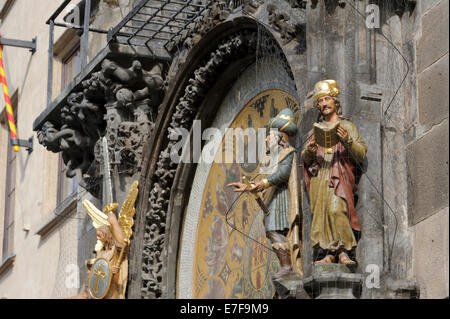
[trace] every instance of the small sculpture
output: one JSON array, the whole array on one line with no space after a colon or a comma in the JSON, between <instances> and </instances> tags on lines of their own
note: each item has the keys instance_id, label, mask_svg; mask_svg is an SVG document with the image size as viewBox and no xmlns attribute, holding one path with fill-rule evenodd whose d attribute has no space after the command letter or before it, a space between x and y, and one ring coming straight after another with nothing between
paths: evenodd
<instances>
[{"instance_id":1,"label":"small sculpture","mask_svg":"<svg viewBox=\"0 0 450 319\"><path fill-rule=\"evenodd\" d=\"M128 275L128 258L126 250L129 244L132 233L133 219L135 212L134 204L138 194L138 181L135 181L132 185L128 195L120 211L118 220L113 212L118 208L118 203L111 203L105 206L104 213L99 210L88 200L83 200L83 204L92 220L93 227L97 230L97 242L95 246L96 258L85 262L89 272L88 283L84 291L69 299L124 299Z\"/></svg>"}]
</instances>

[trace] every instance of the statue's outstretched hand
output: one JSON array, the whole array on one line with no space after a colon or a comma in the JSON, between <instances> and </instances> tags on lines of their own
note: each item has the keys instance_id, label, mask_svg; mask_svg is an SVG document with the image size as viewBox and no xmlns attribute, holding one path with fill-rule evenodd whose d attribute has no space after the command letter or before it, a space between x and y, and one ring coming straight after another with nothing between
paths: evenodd
<instances>
[{"instance_id":1,"label":"statue's outstretched hand","mask_svg":"<svg viewBox=\"0 0 450 319\"><path fill-rule=\"evenodd\" d=\"M236 192L243 192L248 191L248 190L247 186L243 183L237 182L233 183L232 183L225 185L228 187L234 187L233 191Z\"/></svg>"}]
</instances>

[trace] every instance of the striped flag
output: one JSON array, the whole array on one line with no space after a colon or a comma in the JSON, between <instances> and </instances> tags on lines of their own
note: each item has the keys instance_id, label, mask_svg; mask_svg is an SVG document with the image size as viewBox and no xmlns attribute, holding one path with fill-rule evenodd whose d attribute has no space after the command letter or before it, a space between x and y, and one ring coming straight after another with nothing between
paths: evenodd
<instances>
[{"instance_id":1,"label":"striped flag","mask_svg":"<svg viewBox=\"0 0 450 319\"><path fill-rule=\"evenodd\" d=\"M0 79L2 84L3 90L6 106L7 115L10 131L11 137L11 141L13 145L15 152L19 152L18 140L15 122L10 98L7 85L6 76L4 68L3 57L3 47L4 46L0 45Z\"/></svg>"}]
</instances>

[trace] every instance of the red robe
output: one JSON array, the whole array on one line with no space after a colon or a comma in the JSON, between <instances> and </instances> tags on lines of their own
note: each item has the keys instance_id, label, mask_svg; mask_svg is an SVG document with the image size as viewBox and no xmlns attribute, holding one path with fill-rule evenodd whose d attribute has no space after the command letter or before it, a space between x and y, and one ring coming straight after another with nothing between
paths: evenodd
<instances>
[{"instance_id":1,"label":"red robe","mask_svg":"<svg viewBox=\"0 0 450 319\"><path fill-rule=\"evenodd\" d=\"M340 197L346 201L347 205L347 212L351 227L354 231L361 231L361 228L354 201L354 193L356 192L357 188L355 181L356 161L344 145L340 142L332 147L333 157L331 161L329 180L329 186L333 186L335 195ZM310 178L316 176L321 166L321 162L324 160L325 148L318 145L318 148L315 159L308 166L303 159L304 172L308 193L310 192ZM312 131L308 135L307 145L313 137ZM357 142L354 138L354 143Z\"/></svg>"}]
</instances>

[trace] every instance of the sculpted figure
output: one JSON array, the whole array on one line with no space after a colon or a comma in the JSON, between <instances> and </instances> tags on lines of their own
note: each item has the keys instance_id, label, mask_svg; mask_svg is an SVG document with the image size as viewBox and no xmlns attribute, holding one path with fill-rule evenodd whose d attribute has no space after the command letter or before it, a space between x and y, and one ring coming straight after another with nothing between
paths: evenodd
<instances>
[{"instance_id":1,"label":"sculpted figure","mask_svg":"<svg viewBox=\"0 0 450 319\"><path fill-rule=\"evenodd\" d=\"M267 166L271 173L265 178L253 184L250 190L247 185L239 182L228 184L227 186L235 187L234 192L241 192L247 191L256 192L261 192L265 190L265 204L269 212L265 219L265 224L266 236L272 242L272 247L276 253L281 265L280 271L274 275L274 279L278 279L282 277L296 273L303 276L300 255L301 242L299 228L300 218L299 214L300 210L298 197L299 191L297 169L298 165L296 152L289 142L289 138L294 136L297 132L297 128L295 124L294 115L290 109L286 108L275 117L270 120L269 125L270 131L265 141L268 149L271 155L277 154L277 156L272 156Z\"/></svg>"},{"instance_id":2,"label":"sculpted figure","mask_svg":"<svg viewBox=\"0 0 450 319\"><path fill-rule=\"evenodd\" d=\"M89 201L85 200L83 202L84 207L90 212L98 211L93 214L89 213L93 220L93 224L96 229L97 237L97 242L95 246L96 258L86 261L90 281L95 280L95 276L112 276L108 291L102 299L124 299L128 273L128 262L126 253L123 254L121 262L117 265L121 251L124 246L124 235L112 210L117 208L117 204L111 206L107 209L107 214L104 214L99 211ZM100 289L105 289L103 280L98 282L97 287L95 282L91 286L88 282L84 291L77 295L68 299L96 299L90 291L94 290L100 286ZM104 266L100 271L93 269L94 261L99 258L103 258L111 264L110 274ZM98 273L92 274L93 271ZM93 290L89 287L92 286Z\"/></svg>"},{"instance_id":3,"label":"sculpted figure","mask_svg":"<svg viewBox=\"0 0 450 319\"><path fill-rule=\"evenodd\" d=\"M304 166L304 173L310 200L310 205L313 216L311 228L311 242L314 248L319 249L326 256L315 263L329 263L338 262L342 264L352 264L356 262L351 260L348 253L357 246L354 232L362 231L355 205L354 196L356 189L355 175L357 163L362 163L366 155L367 147L354 124L342 116L342 109L338 99L339 91L337 82L333 80L326 80L316 83L313 96L320 113L318 124L323 127L336 128L337 143L330 147L324 146L317 142L314 131L310 131L307 143L302 153L302 158Z\"/></svg>"},{"instance_id":4,"label":"sculpted figure","mask_svg":"<svg viewBox=\"0 0 450 319\"><path fill-rule=\"evenodd\" d=\"M104 213L99 210L88 200L83 200L83 205L91 218L97 235L97 242L95 246L96 258L86 261L89 277L85 291L68 299L124 299L128 277L128 264L127 245L129 244L132 233L133 219L135 212L134 204L138 193L138 183L136 180L132 185L131 189L120 211L118 220L113 212L118 208L118 203L111 203L105 206Z\"/></svg>"}]
</instances>

